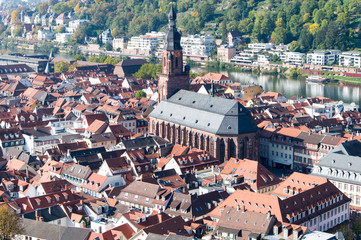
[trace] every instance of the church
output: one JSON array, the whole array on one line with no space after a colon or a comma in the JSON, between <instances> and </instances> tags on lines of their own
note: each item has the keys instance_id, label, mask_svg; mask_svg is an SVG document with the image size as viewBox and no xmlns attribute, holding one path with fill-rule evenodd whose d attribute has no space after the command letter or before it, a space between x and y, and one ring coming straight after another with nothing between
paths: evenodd
<instances>
[{"instance_id":1,"label":"church","mask_svg":"<svg viewBox=\"0 0 361 240\"><path fill-rule=\"evenodd\" d=\"M176 14L172 6L169 15L169 26L166 41L166 47L163 53L162 60L162 71L159 75L158 89L160 102L150 115L149 129L151 133L170 140L174 144L178 144L207 151L213 156L222 161L226 161L232 157L259 160L259 146L258 129L249 112L243 105L236 101L188 91L190 89L189 66L183 67L183 57L182 48L180 44L181 36L176 27Z\"/></svg>"}]
</instances>

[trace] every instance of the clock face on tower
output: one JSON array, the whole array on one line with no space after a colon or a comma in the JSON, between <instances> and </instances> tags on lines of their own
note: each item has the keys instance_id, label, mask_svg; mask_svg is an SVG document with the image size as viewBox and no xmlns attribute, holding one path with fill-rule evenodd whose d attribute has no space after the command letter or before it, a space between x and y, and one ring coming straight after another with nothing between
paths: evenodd
<instances>
[{"instance_id":1,"label":"clock face on tower","mask_svg":"<svg viewBox=\"0 0 361 240\"><path fill-rule=\"evenodd\" d=\"M181 53L179 51L175 51L177 52L174 52L174 56L176 57L180 57Z\"/></svg>"}]
</instances>

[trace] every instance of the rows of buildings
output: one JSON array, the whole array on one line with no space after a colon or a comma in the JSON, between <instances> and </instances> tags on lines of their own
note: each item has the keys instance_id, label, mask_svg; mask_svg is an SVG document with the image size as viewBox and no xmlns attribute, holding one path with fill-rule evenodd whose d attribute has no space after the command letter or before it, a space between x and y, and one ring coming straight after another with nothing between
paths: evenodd
<instances>
[{"instance_id":1,"label":"rows of buildings","mask_svg":"<svg viewBox=\"0 0 361 240\"><path fill-rule=\"evenodd\" d=\"M0 206L19 215L24 228L21 239L82 239L87 240L114 239L270 239L302 240L309 239L345 239L341 232L330 232L357 215L360 203L358 162L361 158L359 128L361 115L356 105L337 102L326 98L287 98L279 93L265 92L257 85L241 85L221 74L212 73L190 80L188 66L183 66L183 54L181 36L176 27L176 14L171 7L164 49L162 53L163 65L157 81L153 79L134 79L129 73L142 64L137 60L126 60L117 66L91 65L79 61L75 71L52 74L31 72L19 74L19 65L6 65L8 72L0 74L0 144L1 148L0 169ZM146 98L134 98L136 91L145 91ZM271 172L269 165L282 172L283 176Z\"/></svg>"}]
</instances>

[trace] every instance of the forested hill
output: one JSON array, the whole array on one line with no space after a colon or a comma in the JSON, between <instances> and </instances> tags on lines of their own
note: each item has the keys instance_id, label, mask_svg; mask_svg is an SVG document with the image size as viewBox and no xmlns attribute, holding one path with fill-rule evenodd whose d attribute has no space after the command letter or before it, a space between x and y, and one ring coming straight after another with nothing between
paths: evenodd
<instances>
[{"instance_id":1,"label":"forested hill","mask_svg":"<svg viewBox=\"0 0 361 240\"><path fill-rule=\"evenodd\" d=\"M209 33L218 38L225 38L227 31L238 29L242 34L250 36L251 41L256 42L292 43L292 50L306 52L312 49L330 49L351 50L361 46L361 0L235 0L179 0L175 2L178 13L178 27L185 33L193 34L200 33ZM69 2L54 4L53 10L58 13L73 9L79 18L89 18L92 22L87 28L78 33L80 40L86 30L94 36L103 30L109 28L113 31L113 36L131 36L143 34L149 31L158 31L166 27L170 0L97 0L91 3L83 3L79 0L73 0Z\"/></svg>"}]
</instances>

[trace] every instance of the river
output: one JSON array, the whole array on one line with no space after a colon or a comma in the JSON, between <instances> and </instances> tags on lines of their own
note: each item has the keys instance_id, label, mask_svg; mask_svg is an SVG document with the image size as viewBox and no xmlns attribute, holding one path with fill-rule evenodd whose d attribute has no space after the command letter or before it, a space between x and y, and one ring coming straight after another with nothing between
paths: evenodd
<instances>
[{"instance_id":1,"label":"river","mask_svg":"<svg viewBox=\"0 0 361 240\"><path fill-rule=\"evenodd\" d=\"M316 85L318 84L308 84L303 80L292 79L284 76L263 75L259 75L248 73L230 72L229 76L234 82L249 83L255 83L261 85L265 91L272 91L281 93L289 98L294 96L315 97L319 96L331 98L331 99L348 103L354 102L360 106L361 102L360 87L356 86L342 86L338 84Z\"/></svg>"}]
</instances>

